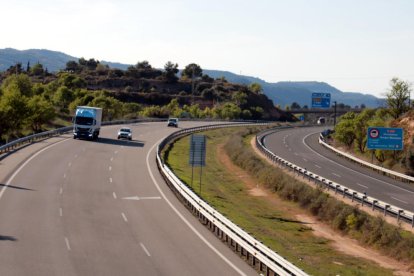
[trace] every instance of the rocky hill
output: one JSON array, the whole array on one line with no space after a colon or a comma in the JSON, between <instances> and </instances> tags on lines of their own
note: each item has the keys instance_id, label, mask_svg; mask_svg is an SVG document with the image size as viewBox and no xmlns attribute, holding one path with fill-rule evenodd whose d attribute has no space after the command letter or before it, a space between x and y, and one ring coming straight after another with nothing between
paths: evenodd
<instances>
[{"instance_id":1,"label":"rocky hill","mask_svg":"<svg viewBox=\"0 0 414 276\"><path fill-rule=\"evenodd\" d=\"M223 77L229 82L247 85L254 83L258 83L262 86L264 94L273 101L274 105L278 105L283 108L287 105L290 105L295 102L302 106L306 105L310 106L311 100L311 94L315 92L332 93L332 101L336 101L352 107L359 106L363 104L368 107L377 107L382 105L384 101L371 95L355 92L343 92L325 83L319 82L285 82L269 83L259 78L235 74L227 71L211 70L205 70L203 72L213 78L219 78ZM71 56L61 52L47 50L45 49L32 49L22 51L10 48L0 49L0 71L4 71L19 62L23 65L41 63L50 72L56 72L65 68L66 63L71 60L76 61L80 58ZM117 68L125 71L131 65L104 61L99 62L113 68Z\"/></svg>"}]
</instances>

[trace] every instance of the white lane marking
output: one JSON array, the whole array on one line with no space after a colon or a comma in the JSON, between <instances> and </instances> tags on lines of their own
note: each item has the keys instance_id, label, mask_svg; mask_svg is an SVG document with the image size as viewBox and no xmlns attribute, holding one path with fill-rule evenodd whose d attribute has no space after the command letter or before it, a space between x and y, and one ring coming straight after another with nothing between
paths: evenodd
<instances>
[{"instance_id":1,"label":"white lane marking","mask_svg":"<svg viewBox=\"0 0 414 276\"><path fill-rule=\"evenodd\" d=\"M337 177L341 178L341 175L334 173L331 174Z\"/></svg>"},{"instance_id":2,"label":"white lane marking","mask_svg":"<svg viewBox=\"0 0 414 276\"><path fill-rule=\"evenodd\" d=\"M121 213L122 216L125 222L128 222L128 220L125 214L123 213Z\"/></svg>"},{"instance_id":3,"label":"white lane marking","mask_svg":"<svg viewBox=\"0 0 414 276\"><path fill-rule=\"evenodd\" d=\"M295 156L299 156L299 154L298 153L294 153Z\"/></svg>"},{"instance_id":4,"label":"white lane marking","mask_svg":"<svg viewBox=\"0 0 414 276\"><path fill-rule=\"evenodd\" d=\"M37 156L44 151L45 151L53 146L54 146L63 142L70 140L70 138L67 138L67 139L57 142L46 147L39 151L33 155L22 164L12 175L7 181L5 185L3 187L0 192L0 200L3 195L5 191L10 185L13 180L20 171L32 160Z\"/></svg>"},{"instance_id":5,"label":"white lane marking","mask_svg":"<svg viewBox=\"0 0 414 276\"><path fill-rule=\"evenodd\" d=\"M355 183L358 185L367 189L368 189L368 187L362 184L358 183Z\"/></svg>"},{"instance_id":6,"label":"white lane marking","mask_svg":"<svg viewBox=\"0 0 414 276\"><path fill-rule=\"evenodd\" d=\"M72 163L70 162L69 161L68 166L71 167Z\"/></svg>"},{"instance_id":7,"label":"white lane marking","mask_svg":"<svg viewBox=\"0 0 414 276\"><path fill-rule=\"evenodd\" d=\"M395 200L396 200L405 204L409 204L408 203L404 201L394 197L390 197Z\"/></svg>"},{"instance_id":8,"label":"white lane marking","mask_svg":"<svg viewBox=\"0 0 414 276\"><path fill-rule=\"evenodd\" d=\"M64 173L63 178L66 178L66 174L65 175Z\"/></svg>"},{"instance_id":9,"label":"white lane marking","mask_svg":"<svg viewBox=\"0 0 414 276\"><path fill-rule=\"evenodd\" d=\"M78 156L78 154L75 154L75 158L79 157Z\"/></svg>"},{"instance_id":10,"label":"white lane marking","mask_svg":"<svg viewBox=\"0 0 414 276\"><path fill-rule=\"evenodd\" d=\"M148 257L152 257L151 256L149 252L143 243L140 243L140 245Z\"/></svg>"},{"instance_id":11,"label":"white lane marking","mask_svg":"<svg viewBox=\"0 0 414 276\"><path fill-rule=\"evenodd\" d=\"M302 140L303 144L310 150L322 158L345 169L346 169L355 173L371 179L382 183L386 185L391 186L398 189L402 190L409 193L414 194L414 192L400 187L386 182L376 178L366 175L355 170L351 169L336 162L320 154L314 150L309 146L305 143L305 139L311 135L313 135L320 132L316 132L306 135Z\"/></svg>"},{"instance_id":12,"label":"white lane marking","mask_svg":"<svg viewBox=\"0 0 414 276\"><path fill-rule=\"evenodd\" d=\"M315 164L315 168L316 167L320 169L323 167L320 166Z\"/></svg>"},{"instance_id":13,"label":"white lane marking","mask_svg":"<svg viewBox=\"0 0 414 276\"><path fill-rule=\"evenodd\" d=\"M113 157L111 157L110 161L112 162L113 161Z\"/></svg>"},{"instance_id":14,"label":"white lane marking","mask_svg":"<svg viewBox=\"0 0 414 276\"><path fill-rule=\"evenodd\" d=\"M61 207L59 210L60 217L64 216L63 215L63 211Z\"/></svg>"},{"instance_id":15,"label":"white lane marking","mask_svg":"<svg viewBox=\"0 0 414 276\"><path fill-rule=\"evenodd\" d=\"M114 199L117 199L117 196L115 192L113 192L113 195Z\"/></svg>"},{"instance_id":16,"label":"white lane marking","mask_svg":"<svg viewBox=\"0 0 414 276\"><path fill-rule=\"evenodd\" d=\"M114 154L117 154L118 152L119 151L114 151Z\"/></svg>"},{"instance_id":17,"label":"white lane marking","mask_svg":"<svg viewBox=\"0 0 414 276\"><path fill-rule=\"evenodd\" d=\"M109 165L109 171L113 170L112 169L111 165L110 167Z\"/></svg>"},{"instance_id":18,"label":"white lane marking","mask_svg":"<svg viewBox=\"0 0 414 276\"><path fill-rule=\"evenodd\" d=\"M66 246L68 251L72 250L71 249L69 241L67 237L63 238L65 239Z\"/></svg>"},{"instance_id":19,"label":"white lane marking","mask_svg":"<svg viewBox=\"0 0 414 276\"><path fill-rule=\"evenodd\" d=\"M112 183L113 181L113 179L111 178L109 178L109 182Z\"/></svg>"},{"instance_id":20,"label":"white lane marking","mask_svg":"<svg viewBox=\"0 0 414 276\"><path fill-rule=\"evenodd\" d=\"M164 138L162 138L151 147L148 152L146 158L147 168L151 178L154 184L164 200L165 200L170 207L178 216L196 235L215 253L225 262L238 273L241 275L247 276L247 275L228 259L217 249L204 237L203 238L202 234L197 231L192 225L174 206L167 198L163 192L162 191L151 170L149 161L149 157L151 153L154 149Z\"/></svg>"},{"instance_id":21,"label":"white lane marking","mask_svg":"<svg viewBox=\"0 0 414 276\"><path fill-rule=\"evenodd\" d=\"M156 199L160 199L162 198L158 196L150 197L143 197L133 196L131 197L124 197L121 199L132 200L147 200Z\"/></svg>"},{"instance_id":22,"label":"white lane marking","mask_svg":"<svg viewBox=\"0 0 414 276\"><path fill-rule=\"evenodd\" d=\"M61 186L59 194L62 195L63 193L63 188Z\"/></svg>"},{"instance_id":23,"label":"white lane marking","mask_svg":"<svg viewBox=\"0 0 414 276\"><path fill-rule=\"evenodd\" d=\"M303 157L303 161L308 162L308 160L304 158Z\"/></svg>"}]
</instances>

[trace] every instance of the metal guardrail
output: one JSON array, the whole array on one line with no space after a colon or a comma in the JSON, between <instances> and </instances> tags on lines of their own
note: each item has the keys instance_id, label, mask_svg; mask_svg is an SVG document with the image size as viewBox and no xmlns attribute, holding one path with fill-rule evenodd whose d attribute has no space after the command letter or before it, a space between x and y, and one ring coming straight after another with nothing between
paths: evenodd
<instances>
[{"instance_id":1,"label":"metal guardrail","mask_svg":"<svg viewBox=\"0 0 414 276\"><path fill-rule=\"evenodd\" d=\"M321 187L324 187L335 192L335 194L342 195L345 199L345 197L349 198L353 201L358 202L363 206L369 207L373 210L378 210L384 214L384 216L389 215L393 216L399 221L403 221L411 224L411 227L414 227L414 213L388 203L366 195L366 193L361 193L323 177L296 165L278 156L269 150L264 146L263 139L269 134L288 128L287 126L283 128L278 128L271 131L263 131L256 136L256 145L267 158L283 167L288 169L295 173L304 177Z\"/></svg>"},{"instance_id":2,"label":"metal guardrail","mask_svg":"<svg viewBox=\"0 0 414 276\"><path fill-rule=\"evenodd\" d=\"M204 224L214 232L218 238L227 243L251 265L255 268L261 271L265 271L266 275L307 275L306 273L263 244L248 233L221 214L196 194L173 173L163 161L161 157L161 152L166 145L172 141L187 134L210 129L238 126L248 126L252 125L256 126L261 124L222 124L220 125L214 125L185 129L174 133L164 139L157 148L157 163L162 174L169 186L184 203L199 219Z\"/></svg>"},{"instance_id":3,"label":"metal guardrail","mask_svg":"<svg viewBox=\"0 0 414 276\"><path fill-rule=\"evenodd\" d=\"M375 165L360 159L350 154L340 151L326 143L324 138L321 134L319 138L319 143L325 147L346 158L358 163L363 166L371 168L375 170L383 173L383 174L409 182L414 182L414 177L410 176L388 169L382 167L377 165Z\"/></svg>"}]
</instances>

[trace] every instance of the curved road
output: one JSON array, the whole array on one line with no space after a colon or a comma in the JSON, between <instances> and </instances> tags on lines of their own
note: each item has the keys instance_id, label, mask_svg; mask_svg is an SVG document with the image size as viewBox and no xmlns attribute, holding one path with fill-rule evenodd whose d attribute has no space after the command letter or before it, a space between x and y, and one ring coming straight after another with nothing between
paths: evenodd
<instances>
[{"instance_id":1,"label":"curved road","mask_svg":"<svg viewBox=\"0 0 414 276\"><path fill-rule=\"evenodd\" d=\"M319 145L318 141L319 133L327 127L313 127L311 128L295 128L279 131L267 136L264 143L268 149L280 157L323 177L360 192L365 192L370 196L412 212L414 212L414 186L409 184L398 181L386 176L381 175L367 168L362 167L352 162L338 156L331 151Z\"/></svg>"},{"instance_id":2,"label":"curved road","mask_svg":"<svg viewBox=\"0 0 414 276\"><path fill-rule=\"evenodd\" d=\"M0 160L0 275L257 275L257 273L203 226L183 206L165 184L156 167L155 158L155 147L161 139L177 129L166 128L166 123L141 123L130 125L133 131L133 141L120 141L116 139L117 126L104 127L98 142L72 139L70 135L46 140L24 148ZM179 127L192 127L203 123L182 122Z\"/></svg>"}]
</instances>

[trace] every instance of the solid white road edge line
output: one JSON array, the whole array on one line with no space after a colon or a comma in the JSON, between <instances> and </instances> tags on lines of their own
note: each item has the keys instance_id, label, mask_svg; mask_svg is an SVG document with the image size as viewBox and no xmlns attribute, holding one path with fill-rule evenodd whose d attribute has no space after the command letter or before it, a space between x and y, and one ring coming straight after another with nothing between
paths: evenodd
<instances>
[{"instance_id":1,"label":"solid white road edge line","mask_svg":"<svg viewBox=\"0 0 414 276\"><path fill-rule=\"evenodd\" d=\"M7 181L6 183L3 187L0 192L0 200L3 195L5 191L16 176L28 163L41 153L46 150L52 147L61 143L69 140L71 138L67 138L63 140L52 144L42 149L33 155L22 164L12 175Z\"/></svg>"},{"instance_id":2,"label":"solid white road edge line","mask_svg":"<svg viewBox=\"0 0 414 276\"><path fill-rule=\"evenodd\" d=\"M247 275L242 271L228 259L220 252L197 231L191 224L174 206L167 198L161 189L152 172L149 162L149 157L154 148L165 138L161 139L152 146L149 150L146 157L147 168L151 178L154 184L164 200L165 200L170 207L179 217L197 236L214 252L231 267L238 273L245 276Z\"/></svg>"}]
</instances>

